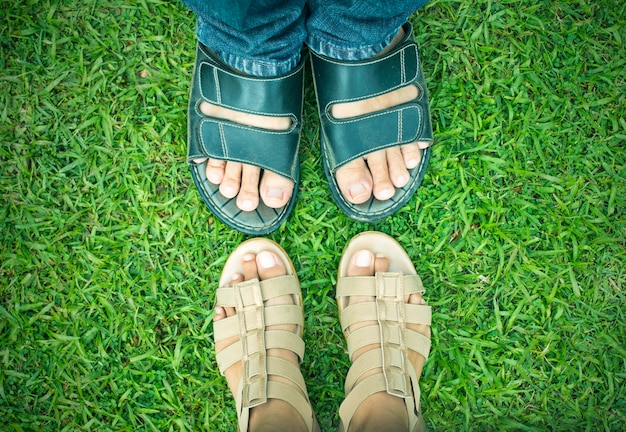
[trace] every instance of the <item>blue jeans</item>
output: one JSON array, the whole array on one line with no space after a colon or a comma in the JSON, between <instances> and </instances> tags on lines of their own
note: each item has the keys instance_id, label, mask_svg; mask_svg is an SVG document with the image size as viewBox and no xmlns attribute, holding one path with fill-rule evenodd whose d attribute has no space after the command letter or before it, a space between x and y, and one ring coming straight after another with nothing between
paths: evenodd
<instances>
[{"instance_id":1,"label":"blue jeans","mask_svg":"<svg viewBox=\"0 0 626 432\"><path fill-rule=\"evenodd\" d=\"M311 51L339 60L362 60L373 57L391 43L400 28L412 14L429 0L394 0L390 1L360 0L182 0L197 16L197 38L227 64L235 69L250 75L266 77L281 75L291 71L300 61L302 48L305 43Z\"/></svg>"}]
</instances>

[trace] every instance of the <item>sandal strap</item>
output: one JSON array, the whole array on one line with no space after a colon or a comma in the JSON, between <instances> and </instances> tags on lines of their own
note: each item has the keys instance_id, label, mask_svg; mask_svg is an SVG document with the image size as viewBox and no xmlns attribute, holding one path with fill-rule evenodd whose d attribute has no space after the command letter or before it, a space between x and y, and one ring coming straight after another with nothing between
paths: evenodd
<instances>
[{"instance_id":1,"label":"sandal strap","mask_svg":"<svg viewBox=\"0 0 626 432\"><path fill-rule=\"evenodd\" d=\"M196 159L207 157L250 164L266 169L295 181L297 177L298 161L297 157L302 116L303 98L304 60L290 73L272 78L248 76L235 71L218 59L203 45L198 43L196 65L192 83L190 100L196 102L189 109L189 134L196 134L196 139L190 139L187 160L191 163ZM205 116L200 110L200 104L204 101L222 107L241 112L266 116L290 117L292 121L291 127L285 130L276 131L242 125L226 120Z\"/></svg>"},{"instance_id":2,"label":"sandal strap","mask_svg":"<svg viewBox=\"0 0 626 432\"><path fill-rule=\"evenodd\" d=\"M414 350L427 358L430 348L430 339L418 332L405 328L408 323L430 325L432 312L430 306L406 304L405 298L412 293L425 293L420 276L389 272L377 272L374 277L347 277L339 279L337 285L337 297L356 295L374 297L375 301L358 303L346 307L341 313L340 320L344 333L352 325L358 322L373 321L378 324L363 327L347 335L348 349L351 357L359 348L378 343L380 347L367 351L354 360L346 379L346 399L340 410L340 416L346 431L352 416L362 401L376 392L385 391L390 394L404 399L409 417L411 430L415 427L420 419L417 407L420 395L419 380L413 366L408 359L408 349ZM383 372L366 378L361 378L369 371L380 367Z\"/></svg>"},{"instance_id":3,"label":"sandal strap","mask_svg":"<svg viewBox=\"0 0 626 432\"><path fill-rule=\"evenodd\" d=\"M419 50L413 39L413 31L408 23L405 27L406 36L395 48L385 55L366 60L354 61L344 61L336 60L314 53L311 58L324 138L321 142L325 147L329 168L332 173L339 167L352 160L377 150L418 141L432 141L432 131L425 80L421 68ZM415 100L387 110L346 119L336 119L331 114L332 104L362 100L395 90L408 85L416 85L419 94Z\"/></svg>"},{"instance_id":4,"label":"sandal strap","mask_svg":"<svg viewBox=\"0 0 626 432\"><path fill-rule=\"evenodd\" d=\"M254 285L258 282L260 290L260 294L264 301L274 298L286 295L299 295L300 291L298 279L293 275L284 275L261 281L255 279L238 284L243 286L247 283ZM230 287L217 288L216 295L217 306L226 306L235 307L238 294ZM253 292L248 292L247 295L253 295ZM251 301L254 299L250 298L246 301Z\"/></svg>"},{"instance_id":5,"label":"sandal strap","mask_svg":"<svg viewBox=\"0 0 626 432\"><path fill-rule=\"evenodd\" d=\"M403 275L402 273L386 272L377 272L376 277L368 276L352 276L340 278L337 282L337 297L364 296L376 296L379 282L379 278L389 277L396 283L396 276L400 276L398 282L402 288L402 295L407 296L411 294L424 294L426 291L419 275Z\"/></svg>"}]
</instances>

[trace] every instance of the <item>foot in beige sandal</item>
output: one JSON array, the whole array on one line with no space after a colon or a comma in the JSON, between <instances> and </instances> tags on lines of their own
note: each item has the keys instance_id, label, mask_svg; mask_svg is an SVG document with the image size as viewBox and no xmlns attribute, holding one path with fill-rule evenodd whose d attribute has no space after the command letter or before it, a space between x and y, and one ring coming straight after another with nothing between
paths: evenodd
<instances>
[{"instance_id":1,"label":"foot in beige sandal","mask_svg":"<svg viewBox=\"0 0 626 432\"><path fill-rule=\"evenodd\" d=\"M225 376L236 401L239 430L306 431L319 431L309 400L305 384L299 368L304 352L304 344L301 338L303 322L303 315L300 286L292 264L284 250L268 239L252 239L241 244L227 260L219 284L214 325L216 356L221 373Z\"/></svg>"},{"instance_id":2,"label":"foot in beige sandal","mask_svg":"<svg viewBox=\"0 0 626 432\"><path fill-rule=\"evenodd\" d=\"M352 239L345 251L340 263L337 286L337 297L342 328L347 339L348 349L352 363L345 383L346 397L340 408L341 431L423 431L425 426L420 409L419 377L430 349L431 309L422 298L425 291L410 259L401 246L392 238L382 233L366 232Z\"/></svg>"}]
</instances>

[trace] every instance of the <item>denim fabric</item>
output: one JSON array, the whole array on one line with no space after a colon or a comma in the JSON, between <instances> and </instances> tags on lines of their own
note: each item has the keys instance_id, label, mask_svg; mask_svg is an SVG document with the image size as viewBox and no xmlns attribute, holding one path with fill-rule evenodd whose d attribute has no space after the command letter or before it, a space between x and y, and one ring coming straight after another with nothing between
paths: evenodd
<instances>
[{"instance_id":1,"label":"denim fabric","mask_svg":"<svg viewBox=\"0 0 626 432\"><path fill-rule=\"evenodd\" d=\"M305 42L310 49L319 54L341 60L362 60L373 56L384 49L393 40L401 26L409 16L424 5L428 0L395 0L387 2L368 0L182 0L184 4L198 15L197 28L197 38L227 64L235 69L251 75L270 77L284 74L294 69L300 60L302 47Z\"/></svg>"},{"instance_id":2,"label":"denim fabric","mask_svg":"<svg viewBox=\"0 0 626 432\"><path fill-rule=\"evenodd\" d=\"M311 12L306 22L307 32L307 46L316 53L339 60L364 60L372 57L388 46L396 36L400 27L407 21L408 17L424 5L428 0L364 1L366 0L338 1L316 0L310 2L311 6Z\"/></svg>"}]
</instances>

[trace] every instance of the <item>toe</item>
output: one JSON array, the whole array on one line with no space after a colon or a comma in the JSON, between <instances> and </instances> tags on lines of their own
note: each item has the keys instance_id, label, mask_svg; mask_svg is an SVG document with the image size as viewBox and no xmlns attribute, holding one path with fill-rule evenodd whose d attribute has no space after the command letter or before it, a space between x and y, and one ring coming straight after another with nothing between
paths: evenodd
<instances>
[{"instance_id":1,"label":"toe","mask_svg":"<svg viewBox=\"0 0 626 432\"><path fill-rule=\"evenodd\" d=\"M285 206L291 197L294 183L288 179L272 172L265 170L263 174L260 187L260 195L266 205L271 208L279 208Z\"/></svg>"},{"instance_id":2,"label":"toe","mask_svg":"<svg viewBox=\"0 0 626 432\"><path fill-rule=\"evenodd\" d=\"M226 312L224 308L220 306L216 306L218 307L215 307L213 320L214 322L226 318Z\"/></svg>"},{"instance_id":3,"label":"toe","mask_svg":"<svg viewBox=\"0 0 626 432\"><path fill-rule=\"evenodd\" d=\"M386 153L383 149L382 151L377 151L367 156L367 163L372 176L374 185L373 188L373 195L379 200L384 201L390 199L395 193L395 188L390 179Z\"/></svg>"},{"instance_id":4,"label":"toe","mask_svg":"<svg viewBox=\"0 0 626 432\"><path fill-rule=\"evenodd\" d=\"M375 265L374 263L375 271L376 272L387 272L389 269L389 260L386 256L379 254L377 254L375 260Z\"/></svg>"},{"instance_id":5,"label":"toe","mask_svg":"<svg viewBox=\"0 0 626 432\"><path fill-rule=\"evenodd\" d=\"M421 159L420 145L425 143L412 143L401 146L401 150L405 165L407 169L412 169L418 166Z\"/></svg>"},{"instance_id":6,"label":"toe","mask_svg":"<svg viewBox=\"0 0 626 432\"><path fill-rule=\"evenodd\" d=\"M399 147L394 147L387 149L386 153L389 170L389 176L392 183L395 187L400 188L404 187L409 182L410 176L405 164L401 150Z\"/></svg>"},{"instance_id":7,"label":"toe","mask_svg":"<svg viewBox=\"0 0 626 432\"><path fill-rule=\"evenodd\" d=\"M338 169L336 173L336 179L341 192L346 199L354 204L362 204L370 198L372 193L372 177L364 160L360 158L346 164Z\"/></svg>"},{"instance_id":8,"label":"toe","mask_svg":"<svg viewBox=\"0 0 626 432\"><path fill-rule=\"evenodd\" d=\"M206 170L206 176L209 181L214 184L217 185L221 183L225 175L226 161L219 160L215 159L208 159Z\"/></svg>"},{"instance_id":9,"label":"toe","mask_svg":"<svg viewBox=\"0 0 626 432\"><path fill-rule=\"evenodd\" d=\"M256 262L256 256L253 254L245 254L242 259L242 266L245 280L257 279L259 278L257 265Z\"/></svg>"},{"instance_id":10,"label":"toe","mask_svg":"<svg viewBox=\"0 0 626 432\"><path fill-rule=\"evenodd\" d=\"M258 207L259 201L259 194L258 196L260 173L260 168L249 165L244 165L242 169L241 182L241 187L238 195L237 196L237 205L241 210L248 211L253 211Z\"/></svg>"},{"instance_id":11,"label":"toe","mask_svg":"<svg viewBox=\"0 0 626 432\"><path fill-rule=\"evenodd\" d=\"M259 275L261 280L264 280L283 275L287 274L285 266L282 261L274 253L263 251L257 255L256 260Z\"/></svg>"},{"instance_id":12,"label":"toe","mask_svg":"<svg viewBox=\"0 0 626 432\"><path fill-rule=\"evenodd\" d=\"M241 180L242 164L234 162L227 162L225 168L224 175L219 188L220 193L225 197L231 199L235 197L239 192L241 184Z\"/></svg>"},{"instance_id":13,"label":"toe","mask_svg":"<svg viewBox=\"0 0 626 432\"><path fill-rule=\"evenodd\" d=\"M361 250L356 252L352 258L348 267L348 276L369 276L374 275L375 269L375 257L373 253L367 250Z\"/></svg>"}]
</instances>

